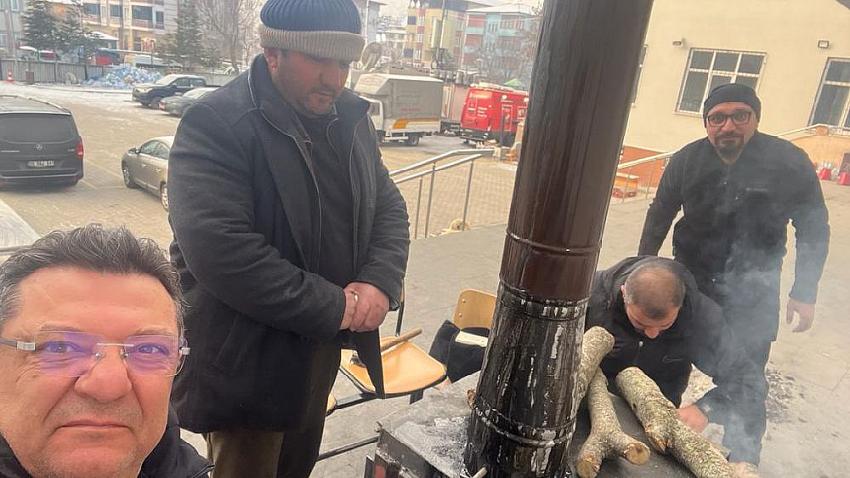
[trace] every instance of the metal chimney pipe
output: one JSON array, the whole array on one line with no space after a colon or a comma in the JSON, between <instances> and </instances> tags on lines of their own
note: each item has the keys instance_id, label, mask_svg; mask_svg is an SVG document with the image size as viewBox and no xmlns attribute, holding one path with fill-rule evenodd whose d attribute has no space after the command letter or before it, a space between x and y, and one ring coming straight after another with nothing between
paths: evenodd
<instances>
[{"instance_id":1,"label":"metal chimney pipe","mask_svg":"<svg viewBox=\"0 0 850 478\"><path fill-rule=\"evenodd\" d=\"M472 410L463 462L471 475L486 467L488 478L570 477L567 454L575 424L578 401L573 397L589 288L597 264L603 230L630 105L630 96L653 0L546 0L532 82L530 105L504 249L494 323Z\"/></svg>"}]
</instances>

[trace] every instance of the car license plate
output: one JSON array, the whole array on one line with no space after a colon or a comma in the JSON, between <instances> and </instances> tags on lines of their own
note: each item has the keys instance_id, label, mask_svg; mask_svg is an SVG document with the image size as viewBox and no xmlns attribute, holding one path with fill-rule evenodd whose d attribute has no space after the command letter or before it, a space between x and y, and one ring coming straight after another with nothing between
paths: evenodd
<instances>
[{"instance_id":1,"label":"car license plate","mask_svg":"<svg viewBox=\"0 0 850 478\"><path fill-rule=\"evenodd\" d=\"M55 161L51 160L37 160L33 161L28 161L27 166L31 168L47 168L55 166Z\"/></svg>"}]
</instances>

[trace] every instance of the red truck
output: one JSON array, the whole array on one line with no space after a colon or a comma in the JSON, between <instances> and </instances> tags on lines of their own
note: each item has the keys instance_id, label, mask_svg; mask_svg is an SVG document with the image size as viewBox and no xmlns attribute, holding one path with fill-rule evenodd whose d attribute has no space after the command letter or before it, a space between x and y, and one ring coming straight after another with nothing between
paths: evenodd
<instances>
[{"instance_id":1,"label":"red truck","mask_svg":"<svg viewBox=\"0 0 850 478\"><path fill-rule=\"evenodd\" d=\"M494 139L504 146L511 146L516 138L517 126L521 120L525 118L528 106L528 93L503 86L479 84L469 88L461 117L460 136L468 142L472 141L481 142Z\"/></svg>"}]
</instances>

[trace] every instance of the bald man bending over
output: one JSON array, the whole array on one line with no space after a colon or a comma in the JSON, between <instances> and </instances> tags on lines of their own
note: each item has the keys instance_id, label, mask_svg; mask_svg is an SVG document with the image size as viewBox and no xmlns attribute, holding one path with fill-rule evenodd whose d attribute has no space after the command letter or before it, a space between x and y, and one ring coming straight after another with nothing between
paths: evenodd
<instances>
[{"instance_id":1,"label":"bald man bending over","mask_svg":"<svg viewBox=\"0 0 850 478\"><path fill-rule=\"evenodd\" d=\"M695 403L679 408L680 419L700 433L710 421L723 425L725 429L723 444L732 451L728 461L757 464L764 427L765 402L767 387L763 373L749 358L725 321L722 311L718 305L698 290L695 280L683 265L672 260L653 256L629 257L609 269L596 272L586 317L586 328L602 326L616 338L614 348L600 365L610 382L626 367L637 366L658 384L662 392L676 407L680 407L693 365L712 378L716 386Z\"/></svg>"}]
</instances>

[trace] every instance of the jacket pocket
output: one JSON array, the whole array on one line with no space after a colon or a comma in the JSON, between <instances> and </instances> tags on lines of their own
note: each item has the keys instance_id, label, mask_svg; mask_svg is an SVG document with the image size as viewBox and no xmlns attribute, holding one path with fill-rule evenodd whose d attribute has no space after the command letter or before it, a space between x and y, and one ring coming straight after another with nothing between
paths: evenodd
<instances>
[{"instance_id":1,"label":"jacket pocket","mask_svg":"<svg viewBox=\"0 0 850 478\"><path fill-rule=\"evenodd\" d=\"M244 371L244 366L247 356L253 348L259 345L251 337L256 334L251 330L254 324L236 312L233 318L228 332L218 351L214 352L215 356L212 363L213 367L226 374L231 375Z\"/></svg>"}]
</instances>

